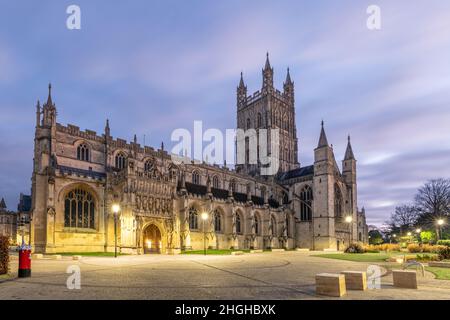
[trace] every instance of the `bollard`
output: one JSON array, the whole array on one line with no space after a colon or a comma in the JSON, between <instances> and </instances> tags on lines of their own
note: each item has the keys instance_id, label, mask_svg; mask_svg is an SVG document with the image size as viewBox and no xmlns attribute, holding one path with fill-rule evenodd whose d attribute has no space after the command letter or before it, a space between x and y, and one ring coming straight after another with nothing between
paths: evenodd
<instances>
[{"instance_id":1,"label":"bollard","mask_svg":"<svg viewBox=\"0 0 450 320\"><path fill-rule=\"evenodd\" d=\"M18 276L19 278L30 277L31 275L31 246L28 246L23 243L20 247L19 250L19 259Z\"/></svg>"}]
</instances>

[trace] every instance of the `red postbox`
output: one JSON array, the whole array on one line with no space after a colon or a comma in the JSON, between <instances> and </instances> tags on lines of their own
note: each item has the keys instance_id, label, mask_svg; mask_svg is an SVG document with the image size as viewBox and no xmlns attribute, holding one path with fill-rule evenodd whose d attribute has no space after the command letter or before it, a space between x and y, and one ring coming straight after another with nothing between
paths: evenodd
<instances>
[{"instance_id":1,"label":"red postbox","mask_svg":"<svg viewBox=\"0 0 450 320\"><path fill-rule=\"evenodd\" d=\"M28 246L24 244L23 243L19 249L19 262L18 277L22 278L25 277L30 277L31 275L31 246Z\"/></svg>"}]
</instances>

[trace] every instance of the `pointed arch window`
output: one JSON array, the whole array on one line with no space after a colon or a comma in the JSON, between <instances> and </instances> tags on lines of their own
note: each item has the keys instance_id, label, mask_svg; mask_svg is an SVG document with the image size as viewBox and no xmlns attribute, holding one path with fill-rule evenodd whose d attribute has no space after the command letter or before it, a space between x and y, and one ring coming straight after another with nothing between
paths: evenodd
<instances>
[{"instance_id":1,"label":"pointed arch window","mask_svg":"<svg viewBox=\"0 0 450 320\"><path fill-rule=\"evenodd\" d=\"M312 206L313 194L312 190L310 186L305 186L302 190L300 194L300 201L301 199L300 208L300 217L301 221L311 221L312 219Z\"/></svg>"},{"instance_id":2,"label":"pointed arch window","mask_svg":"<svg viewBox=\"0 0 450 320\"><path fill-rule=\"evenodd\" d=\"M257 118L257 126L259 129L262 125L262 117L261 113L258 113Z\"/></svg>"},{"instance_id":3,"label":"pointed arch window","mask_svg":"<svg viewBox=\"0 0 450 320\"><path fill-rule=\"evenodd\" d=\"M72 228L84 228L95 229L95 202L92 194L81 188L78 188L71 191L65 196L64 205L64 226Z\"/></svg>"},{"instance_id":4,"label":"pointed arch window","mask_svg":"<svg viewBox=\"0 0 450 320\"><path fill-rule=\"evenodd\" d=\"M272 215L271 220L271 234L272 236L276 236L277 234L277 224L275 219Z\"/></svg>"},{"instance_id":5,"label":"pointed arch window","mask_svg":"<svg viewBox=\"0 0 450 320\"><path fill-rule=\"evenodd\" d=\"M192 183L195 184L200 185L201 181L199 172L198 171L194 171L192 174Z\"/></svg>"},{"instance_id":6,"label":"pointed arch window","mask_svg":"<svg viewBox=\"0 0 450 320\"><path fill-rule=\"evenodd\" d=\"M250 129L251 125L251 121L250 118L247 118L246 127L246 129Z\"/></svg>"},{"instance_id":7,"label":"pointed arch window","mask_svg":"<svg viewBox=\"0 0 450 320\"><path fill-rule=\"evenodd\" d=\"M115 157L115 167L120 170L124 169L126 166L126 156L123 152L119 152Z\"/></svg>"},{"instance_id":8,"label":"pointed arch window","mask_svg":"<svg viewBox=\"0 0 450 320\"><path fill-rule=\"evenodd\" d=\"M86 144L82 143L77 148L77 159L83 161L90 161L90 150L88 146Z\"/></svg>"},{"instance_id":9,"label":"pointed arch window","mask_svg":"<svg viewBox=\"0 0 450 320\"><path fill-rule=\"evenodd\" d=\"M285 223L286 230L286 234L289 238L290 236L290 221L289 216L287 213Z\"/></svg>"},{"instance_id":10,"label":"pointed arch window","mask_svg":"<svg viewBox=\"0 0 450 320\"><path fill-rule=\"evenodd\" d=\"M341 190L337 184L335 184L334 191L334 209L335 217L342 217L343 213L343 209L342 208L343 202Z\"/></svg>"},{"instance_id":11,"label":"pointed arch window","mask_svg":"<svg viewBox=\"0 0 450 320\"><path fill-rule=\"evenodd\" d=\"M214 212L214 228L215 232L221 232L222 230L222 222L221 215L220 211L216 209Z\"/></svg>"},{"instance_id":12,"label":"pointed arch window","mask_svg":"<svg viewBox=\"0 0 450 320\"><path fill-rule=\"evenodd\" d=\"M154 166L154 162L151 160L147 160L144 165L144 170L147 172L149 172L153 170Z\"/></svg>"},{"instance_id":13,"label":"pointed arch window","mask_svg":"<svg viewBox=\"0 0 450 320\"><path fill-rule=\"evenodd\" d=\"M212 183L213 181L213 188L219 189L220 188L220 184L219 179L217 175L216 174L213 178Z\"/></svg>"},{"instance_id":14,"label":"pointed arch window","mask_svg":"<svg viewBox=\"0 0 450 320\"><path fill-rule=\"evenodd\" d=\"M189 228L192 230L197 230L198 228L198 213L196 208L192 207L189 210Z\"/></svg>"},{"instance_id":15,"label":"pointed arch window","mask_svg":"<svg viewBox=\"0 0 450 320\"><path fill-rule=\"evenodd\" d=\"M254 219L255 234L258 235L260 235L260 221L259 216L255 214Z\"/></svg>"},{"instance_id":16,"label":"pointed arch window","mask_svg":"<svg viewBox=\"0 0 450 320\"><path fill-rule=\"evenodd\" d=\"M232 192L237 192L236 187L236 182L233 178L230 182L230 185Z\"/></svg>"},{"instance_id":17,"label":"pointed arch window","mask_svg":"<svg viewBox=\"0 0 450 320\"><path fill-rule=\"evenodd\" d=\"M239 213L236 213L236 233L241 234L242 232L241 218Z\"/></svg>"}]
</instances>

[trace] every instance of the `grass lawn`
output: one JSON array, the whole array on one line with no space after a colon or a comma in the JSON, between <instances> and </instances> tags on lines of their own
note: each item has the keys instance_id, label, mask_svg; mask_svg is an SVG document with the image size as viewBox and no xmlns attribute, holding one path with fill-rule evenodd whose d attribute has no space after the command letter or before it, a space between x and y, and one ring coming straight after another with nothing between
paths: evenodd
<instances>
[{"instance_id":1,"label":"grass lawn","mask_svg":"<svg viewBox=\"0 0 450 320\"><path fill-rule=\"evenodd\" d=\"M312 255L315 257L343 260L349 261L362 262L385 262L385 260L389 258L392 253L364 253L360 254L342 253L343 254L338 253L334 254L335 253L332 253L328 254Z\"/></svg>"},{"instance_id":2,"label":"grass lawn","mask_svg":"<svg viewBox=\"0 0 450 320\"><path fill-rule=\"evenodd\" d=\"M450 280L450 268L429 267L428 267L426 267L426 270L432 273L436 276L436 279L445 280Z\"/></svg>"},{"instance_id":3,"label":"grass lawn","mask_svg":"<svg viewBox=\"0 0 450 320\"><path fill-rule=\"evenodd\" d=\"M208 249L206 253L208 255L230 255L232 251L237 251L250 252L250 250L241 250L223 249ZM182 254L204 254L204 250L190 250L188 251L183 251Z\"/></svg>"},{"instance_id":4,"label":"grass lawn","mask_svg":"<svg viewBox=\"0 0 450 320\"><path fill-rule=\"evenodd\" d=\"M114 256L114 252L67 252L63 253L56 253L62 256L76 256L74 255L82 256L86 256L105 257L112 257ZM117 253L118 256L122 256L127 254L120 253Z\"/></svg>"}]
</instances>

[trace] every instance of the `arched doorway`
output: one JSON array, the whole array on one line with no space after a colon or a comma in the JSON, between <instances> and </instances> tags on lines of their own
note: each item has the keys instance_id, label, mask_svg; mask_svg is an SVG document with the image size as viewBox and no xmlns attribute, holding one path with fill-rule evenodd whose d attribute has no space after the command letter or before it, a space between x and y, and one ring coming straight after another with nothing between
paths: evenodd
<instances>
[{"instance_id":1,"label":"arched doorway","mask_svg":"<svg viewBox=\"0 0 450 320\"><path fill-rule=\"evenodd\" d=\"M159 253L161 253L162 243L161 237L161 233L159 229L156 225L152 224L151 224L147 227L146 227L143 233L144 254Z\"/></svg>"}]
</instances>

